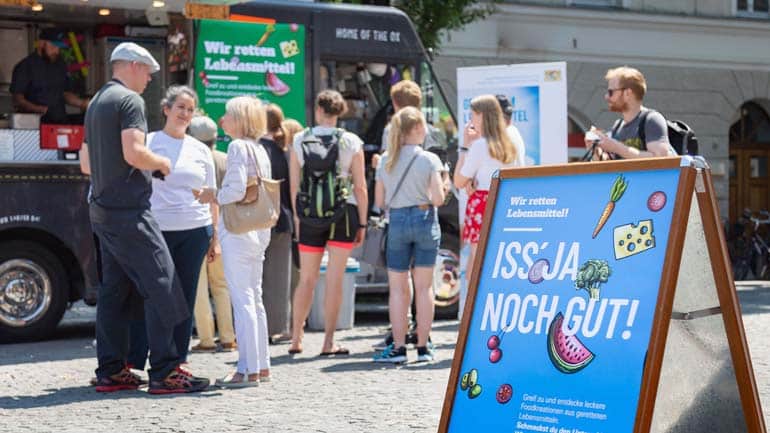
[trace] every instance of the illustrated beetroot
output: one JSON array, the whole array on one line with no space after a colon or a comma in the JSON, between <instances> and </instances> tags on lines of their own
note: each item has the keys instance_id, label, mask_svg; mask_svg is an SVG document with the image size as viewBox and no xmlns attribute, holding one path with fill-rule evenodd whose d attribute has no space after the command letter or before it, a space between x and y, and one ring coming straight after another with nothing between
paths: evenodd
<instances>
[{"instance_id":1,"label":"illustrated beetroot","mask_svg":"<svg viewBox=\"0 0 770 433\"><path fill-rule=\"evenodd\" d=\"M547 343L549 357L555 368L563 373L570 374L576 373L590 364L594 358L594 354L582 344L576 335L567 336L562 330L562 326L564 319L563 315L560 311L554 319L549 328Z\"/></svg>"},{"instance_id":2,"label":"illustrated beetroot","mask_svg":"<svg viewBox=\"0 0 770 433\"><path fill-rule=\"evenodd\" d=\"M647 201L647 205L648 209L654 212L657 212L661 210L665 207L667 200L666 194L662 191L657 191L652 193L649 197Z\"/></svg>"}]
</instances>

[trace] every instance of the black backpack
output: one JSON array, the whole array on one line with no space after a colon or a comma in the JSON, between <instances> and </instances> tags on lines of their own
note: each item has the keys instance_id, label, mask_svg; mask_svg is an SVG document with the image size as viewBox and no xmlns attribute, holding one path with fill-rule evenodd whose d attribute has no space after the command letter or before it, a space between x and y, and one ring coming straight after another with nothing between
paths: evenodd
<instances>
[{"instance_id":1,"label":"black backpack","mask_svg":"<svg viewBox=\"0 0 770 433\"><path fill-rule=\"evenodd\" d=\"M296 198L297 214L303 224L319 227L328 227L340 219L344 214L346 201L349 195L348 182L340 177L339 162L339 143L344 130L337 128L332 135L320 136L315 136L309 128L303 132L301 147L304 163L302 169L300 187Z\"/></svg>"},{"instance_id":2,"label":"black backpack","mask_svg":"<svg viewBox=\"0 0 770 433\"><path fill-rule=\"evenodd\" d=\"M698 140L693 130L685 123L679 120L670 120L666 119L668 139L670 144L678 155L698 155ZM642 142L644 148L641 150L646 150L645 125L647 116L655 110L644 110L640 115L640 119L638 129L638 135ZM613 137L622 122L619 118L613 129Z\"/></svg>"}]
</instances>

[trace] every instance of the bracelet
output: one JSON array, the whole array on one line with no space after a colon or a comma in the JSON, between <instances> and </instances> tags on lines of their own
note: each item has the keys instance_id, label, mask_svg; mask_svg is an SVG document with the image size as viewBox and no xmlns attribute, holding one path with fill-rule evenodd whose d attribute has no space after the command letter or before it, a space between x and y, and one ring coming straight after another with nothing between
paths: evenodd
<instances>
[{"instance_id":1,"label":"bracelet","mask_svg":"<svg viewBox=\"0 0 770 433\"><path fill-rule=\"evenodd\" d=\"M368 225L364 224L359 224L359 229L365 229L369 226Z\"/></svg>"},{"instance_id":2,"label":"bracelet","mask_svg":"<svg viewBox=\"0 0 770 433\"><path fill-rule=\"evenodd\" d=\"M468 147L458 147L458 152L466 152L470 150Z\"/></svg>"}]
</instances>

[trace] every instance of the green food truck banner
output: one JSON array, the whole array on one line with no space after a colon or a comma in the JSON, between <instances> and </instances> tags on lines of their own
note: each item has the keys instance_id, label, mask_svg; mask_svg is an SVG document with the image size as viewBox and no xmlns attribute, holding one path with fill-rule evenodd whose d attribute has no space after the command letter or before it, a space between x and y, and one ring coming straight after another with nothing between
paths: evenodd
<instances>
[{"instance_id":1,"label":"green food truck banner","mask_svg":"<svg viewBox=\"0 0 770 433\"><path fill-rule=\"evenodd\" d=\"M199 20L197 44L195 54L195 84L202 110L217 122L224 112L226 102L235 96L249 95L280 105L287 118L293 118L303 123L305 118L305 57L303 52L305 44L305 28L300 24L268 24L236 22L213 20Z\"/></svg>"}]
</instances>

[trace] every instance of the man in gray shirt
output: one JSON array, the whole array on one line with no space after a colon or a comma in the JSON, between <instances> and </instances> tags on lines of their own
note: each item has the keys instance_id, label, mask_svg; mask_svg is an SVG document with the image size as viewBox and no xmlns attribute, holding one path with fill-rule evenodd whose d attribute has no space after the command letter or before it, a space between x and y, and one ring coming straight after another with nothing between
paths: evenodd
<instances>
[{"instance_id":1,"label":"man in gray shirt","mask_svg":"<svg viewBox=\"0 0 770 433\"><path fill-rule=\"evenodd\" d=\"M85 124L87 148L81 156L88 156L88 164L80 163L91 175L90 220L99 241L102 264L102 282L98 295L96 329L98 366L95 386L98 393L136 389L145 382L132 372L125 361L129 350L129 324L135 292L142 297L150 351L150 394L183 393L201 391L209 385L208 379L197 378L182 370L173 335L174 326L190 316L166 243L150 211L151 171L162 177L171 171L171 160L155 154L146 147L145 138L147 130L144 102L140 96L151 79L151 74L159 70L158 64L147 50L133 43L121 43L111 54L113 77L94 97L87 110Z\"/></svg>"},{"instance_id":2,"label":"man in gray shirt","mask_svg":"<svg viewBox=\"0 0 770 433\"><path fill-rule=\"evenodd\" d=\"M624 159L667 156L674 154L668 140L666 121L660 113L642 106L642 101L646 91L646 81L641 72L633 68L625 66L608 70L606 77L608 87L604 97L610 111L619 113L623 116L615 125L610 135L593 127L586 135L585 143L587 148L593 149L593 160ZM642 138L639 127L644 117L644 129Z\"/></svg>"}]
</instances>

